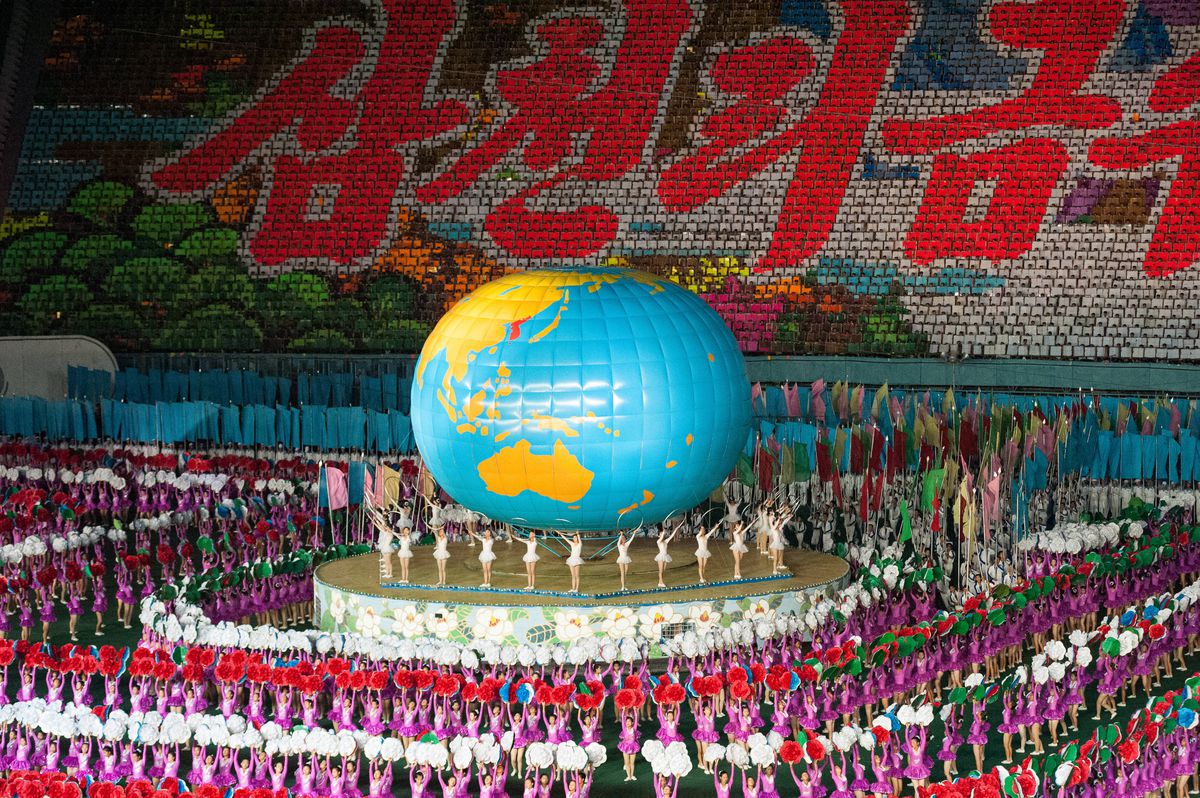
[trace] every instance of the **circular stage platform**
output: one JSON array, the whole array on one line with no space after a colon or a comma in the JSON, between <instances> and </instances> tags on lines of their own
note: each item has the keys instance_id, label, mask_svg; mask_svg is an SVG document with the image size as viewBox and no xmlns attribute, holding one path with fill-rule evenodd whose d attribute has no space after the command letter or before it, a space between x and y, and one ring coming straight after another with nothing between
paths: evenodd
<instances>
[{"instance_id":1,"label":"circular stage platform","mask_svg":"<svg viewBox=\"0 0 1200 798\"><path fill-rule=\"evenodd\" d=\"M657 588L656 546L651 540L638 540L632 546L626 593L621 591L615 551L603 551L601 541L585 545L580 594L569 594L570 576L565 562L543 547L537 571L537 591L527 593L522 544L496 543L492 588L482 589L478 547L451 544L447 570L448 587L436 588L436 566L430 545L414 549L408 586L381 580L379 554L367 554L326 563L314 572L314 625L327 632L353 632L373 636L392 634L405 638L432 636L461 643L486 640L504 644L569 644L585 637L616 640L631 637L651 643L689 631L728 626L740 619L773 619L776 614L802 614L817 595L843 587L850 571L846 561L833 555L792 549L785 552L786 573L773 574L769 559L753 550L742 556L742 580L733 581L733 561L725 541L709 541L712 554L706 569L707 584L699 584L692 546L674 546L664 589ZM399 580L399 562L394 560L393 580Z\"/></svg>"}]
</instances>

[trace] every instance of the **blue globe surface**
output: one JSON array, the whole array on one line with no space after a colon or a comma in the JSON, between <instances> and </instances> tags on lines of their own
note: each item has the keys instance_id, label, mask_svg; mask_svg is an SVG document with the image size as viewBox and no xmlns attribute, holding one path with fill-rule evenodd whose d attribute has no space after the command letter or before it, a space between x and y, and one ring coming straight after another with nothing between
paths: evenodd
<instances>
[{"instance_id":1,"label":"blue globe surface","mask_svg":"<svg viewBox=\"0 0 1200 798\"><path fill-rule=\"evenodd\" d=\"M547 269L514 273L487 284L461 300L440 320L423 347L412 388L412 423L417 445L434 478L456 501L495 520L539 528L609 530L653 523L696 505L724 479L746 442L752 414L744 359L724 322L702 299L671 282L636 270L597 267Z\"/></svg>"}]
</instances>

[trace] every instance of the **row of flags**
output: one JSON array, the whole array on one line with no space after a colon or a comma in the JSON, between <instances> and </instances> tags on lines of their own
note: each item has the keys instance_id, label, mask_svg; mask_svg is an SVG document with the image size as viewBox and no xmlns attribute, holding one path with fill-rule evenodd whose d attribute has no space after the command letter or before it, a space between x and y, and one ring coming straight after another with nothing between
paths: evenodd
<instances>
[{"instance_id":1,"label":"row of flags","mask_svg":"<svg viewBox=\"0 0 1200 798\"><path fill-rule=\"evenodd\" d=\"M334 465L326 465L321 468L319 478L319 507L337 510L353 505L357 506L365 503L377 508L389 508L398 506L403 493L401 486L403 477L402 472L382 463L374 465L359 461L351 461L346 472Z\"/></svg>"}]
</instances>

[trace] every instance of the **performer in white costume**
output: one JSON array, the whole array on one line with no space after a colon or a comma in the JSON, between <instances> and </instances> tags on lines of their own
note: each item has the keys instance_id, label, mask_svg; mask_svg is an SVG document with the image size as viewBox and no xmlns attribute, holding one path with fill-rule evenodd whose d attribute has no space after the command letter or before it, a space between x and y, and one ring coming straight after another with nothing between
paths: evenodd
<instances>
[{"instance_id":1,"label":"performer in white costume","mask_svg":"<svg viewBox=\"0 0 1200 798\"><path fill-rule=\"evenodd\" d=\"M743 554L747 552L748 548L745 544L745 531L740 521L734 521L730 529L730 550L734 559L734 579L741 579L741 562Z\"/></svg>"},{"instance_id":2,"label":"performer in white costume","mask_svg":"<svg viewBox=\"0 0 1200 798\"><path fill-rule=\"evenodd\" d=\"M433 555L437 563L438 573L438 579L437 586L444 586L446 583L446 562L451 556L448 551L448 538L443 527L439 526L434 528L435 544L435 550Z\"/></svg>"},{"instance_id":3,"label":"performer in white costume","mask_svg":"<svg viewBox=\"0 0 1200 798\"><path fill-rule=\"evenodd\" d=\"M535 589L536 564L541 559L537 553L537 543L536 532L530 529L529 536L525 541L526 547L526 552L522 559L525 564L527 576L527 584L524 590L531 591Z\"/></svg>"},{"instance_id":4,"label":"performer in white costume","mask_svg":"<svg viewBox=\"0 0 1200 798\"><path fill-rule=\"evenodd\" d=\"M618 555L617 562L619 569L621 584L621 591L626 592L626 580L628 567L632 560L628 553L632 542L632 538L626 538L623 530L619 535L616 547Z\"/></svg>"},{"instance_id":5,"label":"performer in white costume","mask_svg":"<svg viewBox=\"0 0 1200 798\"><path fill-rule=\"evenodd\" d=\"M560 533L556 533L559 538L570 547L570 554L566 562L569 568L571 576L571 593L578 593L580 581L580 568L583 563L582 552L583 545L581 537L579 533L570 538Z\"/></svg>"},{"instance_id":6,"label":"performer in white costume","mask_svg":"<svg viewBox=\"0 0 1200 798\"><path fill-rule=\"evenodd\" d=\"M385 524L378 524L378 531L377 546L380 557L380 570L381 578L387 579L391 579L393 575L393 567L391 554L393 549L393 533Z\"/></svg>"},{"instance_id":7,"label":"performer in white costume","mask_svg":"<svg viewBox=\"0 0 1200 798\"><path fill-rule=\"evenodd\" d=\"M405 584L409 584L409 567L413 554L411 548L412 539L411 526L401 528L396 537L399 548L397 555L400 561L401 573L401 583Z\"/></svg>"},{"instance_id":8,"label":"performer in white costume","mask_svg":"<svg viewBox=\"0 0 1200 798\"><path fill-rule=\"evenodd\" d=\"M480 543L481 549L478 558L481 564L483 573L483 582L480 587L491 587L492 565L496 558L493 548L495 542L490 527L485 527L482 535L478 535L473 532L469 532L472 538Z\"/></svg>"},{"instance_id":9,"label":"performer in white costume","mask_svg":"<svg viewBox=\"0 0 1200 798\"><path fill-rule=\"evenodd\" d=\"M780 515L768 514L764 521L769 535L769 550L772 557L774 572L786 571L783 561L784 543L783 531L784 517Z\"/></svg>"},{"instance_id":10,"label":"performer in white costume","mask_svg":"<svg viewBox=\"0 0 1200 798\"><path fill-rule=\"evenodd\" d=\"M658 564L658 588L666 588L664 580L666 567L672 560L671 556L668 552L668 547L678 533L679 526L676 526L669 537L666 536L665 524L663 529L659 534L656 540L658 548L658 553L654 559Z\"/></svg>"},{"instance_id":11,"label":"performer in white costume","mask_svg":"<svg viewBox=\"0 0 1200 798\"><path fill-rule=\"evenodd\" d=\"M708 546L708 540L712 533L703 526L698 526L696 534L696 543L697 545L695 555L697 560L699 583L706 584L705 573L706 565L711 555Z\"/></svg>"}]
</instances>

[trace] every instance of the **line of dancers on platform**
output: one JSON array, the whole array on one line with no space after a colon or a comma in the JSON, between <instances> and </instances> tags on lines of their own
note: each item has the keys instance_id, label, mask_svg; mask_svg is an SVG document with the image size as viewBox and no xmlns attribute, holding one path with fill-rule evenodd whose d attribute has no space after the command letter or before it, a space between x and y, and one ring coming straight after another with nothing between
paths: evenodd
<instances>
[{"instance_id":1,"label":"line of dancers on platform","mask_svg":"<svg viewBox=\"0 0 1200 798\"><path fill-rule=\"evenodd\" d=\"M788 573L783 557L785 549L784 527L793 517L796 509L779 500L771 500L756 508L753 522L748 526L738 512L739 504L728 503L726 516L713 526L705 526L701 512L693 513L690 519L674 518L643 532L642 528L620 532L613 546L620 577L620 592L627 592L628 568L633 562L631 547L638 536L653 539L658 551L654 558L657 568L657 588L667 589L666 572L673 561L670 545L681 536L694 538L697 575L696 585L707 585L707 567L712 554L708 544L720 534L727 539L734 566L732 581L742 580L742 557L749 552L747 537L752 534L760 555L770 557L773 575ZM493 564L497 558L494 547L498 540L510 543L519 540L527 547L522 558L526 573L525 591L536 591L537 566L543 557L538 552L543 540L558 540L569 552L564 561L570 575L570 594L580 593L581 569L586 560L583 555L584 539L579 533L568 534L555 530L541 532L531 529L520 532L505 524L498 538L489 519L470 514L462 527L472 546L478 543L480 549L477 556L482 572L481 588L491 588ZM395 580L395 560L400 564L399 584L410 584L410 568L420 535L414 527L410 503L406 503L390 522L381 514L372 514L378 532L376 545L380 555L380 574L383 581ZM452 536L435 502L429 502L433 510L428 528L433 538L432 556L437 568L436 587L460 587L447 584L446 563L451 557L449 546Z\"/></svg>"}]
</instances>

